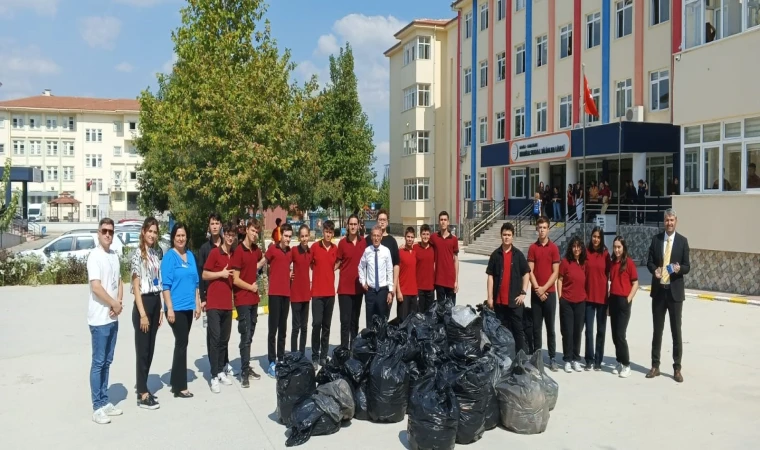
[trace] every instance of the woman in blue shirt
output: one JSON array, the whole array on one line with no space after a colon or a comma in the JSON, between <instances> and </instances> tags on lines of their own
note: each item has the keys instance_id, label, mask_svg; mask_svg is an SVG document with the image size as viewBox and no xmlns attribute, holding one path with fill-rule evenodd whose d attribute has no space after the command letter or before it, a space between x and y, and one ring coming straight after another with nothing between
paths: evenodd
<instances>
[{"instance_id":1,"label":"woman in blue shirt","mask_svg":"<svg viewBox=\"0 0 760 450\"><path fill-rule=\"evenodd\" d=\"M198 287L199 283L198 273L194 256L187 248L188 236L186 226L181 223L176 223L171 232L171 244L172 248L164 257L161 264L162 283L166 317L172 329L175 339L175 343L170 382L174 397L185 398L194 397L187 389L187 350L189 334L193 319L197 320L201 315L201 307Z\"/></svg>"}]
</instances>

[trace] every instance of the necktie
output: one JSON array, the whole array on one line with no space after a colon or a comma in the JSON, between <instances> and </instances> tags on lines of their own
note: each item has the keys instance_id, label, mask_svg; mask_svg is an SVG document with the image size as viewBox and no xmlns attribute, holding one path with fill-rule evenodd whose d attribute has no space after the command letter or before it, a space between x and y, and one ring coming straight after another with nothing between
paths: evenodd
<instances>
[{"instance_id":1,"label":"necktie","mask_svg":"<svg viewBox=\"0 0 760 450\"><path fill-rule=\"evenodd\" d=\"M670 263L671 255L671 243L670 238L666 237L667 241L664 254L662 271L661 284L669 284L670 279L670 275L667 270L667 265L671 264Z\"/></svg>"},{"instance_id":2,"label":"necktie","mask_svg":"<svg viewBox=\"0 0 760 450\"><path fill-rule=\"evenodd\" d=\"M376 247L374 248L375 256L375 291L379 291L380 287L379 280L379 255L378 248Z\"/></svg>"}]
</instances>

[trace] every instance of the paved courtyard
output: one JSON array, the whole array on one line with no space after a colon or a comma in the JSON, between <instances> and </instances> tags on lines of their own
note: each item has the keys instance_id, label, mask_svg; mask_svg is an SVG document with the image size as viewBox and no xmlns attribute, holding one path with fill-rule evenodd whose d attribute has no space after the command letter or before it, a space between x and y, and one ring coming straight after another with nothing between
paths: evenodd
<instances>
[{"instance_id":1,"label":"paved courtyard","mask_svg":"<svg viewBox=\"0 0 760 450\"><path fill-rule=\"evenodd\" d=\"M193 325L188 352L191 399L174 399L168 386L173 344L171 329L165 324L160 330L149 385L162 403L158 411L140 410L135 404L134 384L135 376L131 294L125 294L125 311L120 320L119 338L111 374L110 399L125 412L106 427L92 423L88 376L91 348L86 318L87 286L0 287L0 433L3 449L162 448L285 449L285 428L275 421L275 381L265 376L243 391L237 381L217 395L209 392L204 330L200 320ZM648 292L639 292L634 301L633 314L628 331L634 374L626 380L611 375L609 366L602 372L552 374L561 386L559 400L544 434L524 437L499 429L487 432L482 440L467 448L478 449L531 445L535 448L591 449L692 448L744 449L757 446L760 430L756 425L760 410L760 365L755 346L760 340L760 307L688 300L684 310L684 384L676 384L671 377L671 342L667 325L663 345L663 376L652 381L643 378L649 364L652 325ZM406 422L384 425L354 420L335 435L312 438L303 449L377 449L408 448ZM459 302L478 303L485 299L485 257L462 255ZM252 351L262 364L266 361L266 318L261 316ZM238 339L234 326L229 350L233 366L239 368ZM614 349L608 329L605 363L614 363ZM330 340L339 343L337 305ZM562 350L559 332L557 350Z\"/></svg>"}]
</instances>

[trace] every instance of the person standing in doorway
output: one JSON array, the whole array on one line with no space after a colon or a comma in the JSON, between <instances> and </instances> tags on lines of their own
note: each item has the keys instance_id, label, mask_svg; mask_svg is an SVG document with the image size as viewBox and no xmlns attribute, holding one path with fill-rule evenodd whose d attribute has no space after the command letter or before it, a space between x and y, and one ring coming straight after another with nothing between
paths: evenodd
<instances>
[{"instance_id":1,"label":"person standing in doorway","mask_svg":"<svg viewBox=\"0 0 760 450\"><path fill-rule=\"evenodd\" d=\"M418 307L419 311L424 313L433 305L434 301L435 251L430 243L431 235L431 230L429 225L423 224L420 229L420 242L414 245L414 249L416 260L416 278L418 290Z\"/></svg>"},{"instance_id":2,"label":"person standing in doorway","mask_svg":"<svg viewBox=\"0 0 760 450\"><path fill-rule=\"evenodd\" d=\"M398 244L395 238L388 233L389 221L389 215L387 209L379 209L377 216L377 225L381 227L382 233L381 245L387 248L390 252L392 260L394 276L392 282L394 287L398 285L399 275L399 263L400 257ZM366 238L367 249L368 248L373 245L371 233ZM395 292L392 288L390 292L391 296L395 296Z\"/></svg>"},{"instance_id":3,"label":"person standing in doorway","mask_svg":"<svg viewBox=\"0 0 760 450\"><path fill-rule=\"evenodd\" d=\"M354 338L359 334L359 321L363 296L363 291L358 279L358 268L360 259L366 247L366 242L359 234L359 217L354 214L348 217L347 226L347 236L339 241L337 257L339 264L338 300L340 313L340 338L342 346L350 349Z\"/></svg>"},{"instance_id":4,"label":"person standing in doorway","mask_svg":"<svg viewBox=\"0 0 760 450\"><path fill-rule=\"evenodd\" d=\"M133 251L131 258L131 282L135 301L132 313L136 358L136 381L137 403L138 407L150 410L159 409L159 403L148 389L147 382L155 348L156 335L162 323L162 310L161 293L163 287L160 270L160 260L154 246L158 236L158 222L153 216L145 219L139 238L139 247Z\"/></svg>"},{"instance_id":5,"label":"person standing in doorway","mask_svg":"<svg viewBox=\"0 0 760 450\"><path fill-rule=\"evenodd\" d=\"M553 218L555 222L560 222L562 217L561 210L561 196L557 187L553 188L552 196L553 214Z\"/></svg>"},{"instance_id":6,"label":"person standing in doorway","mask_svg":"<svg viewBox=\"0 0 760 450\"><path fill-rule=\"evenodd\" d=\"M612 374L618 374L622 378L627 378L631 375L629 350L626 335L628 325L631 315L632 301L638 289L638 281L637 270L634 263L629 257L626 241L620 235L614 239L612 263L610 270L610 288L609 295L611 330L616 351L617 364Z\"/></svg>"},{"instance_id":7,"label":"person standing in doorway","mask_svg":"<svg viewBox=\"0 0 760 450\"><path fill-rule=\"evenodd\" d=\"M123 284L120 277L120 264L118 255L110 248L114 237L114 221L109 218L104 218L99 221L98 232L98 247L92 250L87 259L87 269L90 291L89 295L87 320L91 335L92 355L90 374L90 384L93 409L92 421L99 424L111 423L110 417L124 413L110 402L107 394L110 370L114 355L118 331L118 318L123 308Z\"/></svg>"},{"instance_id":8,"label":"person standing in doorway","mask_svg":"<svg viewBox=\"0 0 760 450\"><path fill-rule=\"evenodd\" d=\"M542 199L543 194L545 190L544 182L542 180L539 184L537 192L539 196L539 199ZM540 204L539 209L538 216L543 216L546 214L544 201L542 200ZM534 214L536 214L535 212L534 210Z\"/></svg>"},{"instance_id":9,"label":"person standing in doorway","mask_svg":"<svg viewBox=\"0 0 760 450\"><path fill-rule=\"evenodd\" d=\"M534 194L533 205L532 216L531 220L531 224L536 224L540 216L541 218L541 212L543 209L541 197L539 190Z\"/></svg>"},{"instance_id":10,"label":"person standing in doorway","mask_svg":"<svg viewBox=\"0 0 760 450\"><path fill-rule=\"evenodd\" d=\"M572 184L568 184L566 199L567 207L567 221L570 221L572 217L576 214L575 202L574 189Z\"/></svg>"},{"instance_id":11,"label":"person standing in doorway","mask_svg":"<svg viewBox=\"0 0 760 450\"><path fill-rule=\"evenodd\" d=\"M383 230L380 224L373 226L371 232L372 246L367 248L361 258L359 268L359 279L365 291L366 327L370 328L376 315L384 320L388 319L391 304L393 300L394 284L394 268L390 251L387 247L381 244L383 237Z\"/></svg>"},{"instance_id":12,"label":"person standing in doorway","mask_svg":"<svg viewBox=\"0 0 760 450\"><path fill-rule=\"evenodd\" d=\"M646 197L648 193L645 181L641 179L638 181L637 200L637 204L639 205L637 209L637 221L639 225L643 225L646 219Z\"/></svg>"},{"instance_id":13,"label":"person standing in doorway","mask_svg":"<svg viewBox=\"0 0 760 450\"><path fill-rule=\"evenodd\" d=\"M574 370L579 373L582 369L580 364L581 358L581 336L585 319L586 294L585 290L586 282L585 268L586 258L586 249L580 237L573 237L567 247L566 253L560 264L557 286L557 294L560 298L559 304L560 310L560 322L562 335L564 368L565 372L570 373Z\"/></svg>"},{"instance_id":14,"label":"person standing in doorway","mask_svg":"<svg viewBox=\"0 0 760 450\"><path fill-rule=\"evenodd\" d=\"M450 233L449 226L449 214L445 211L441 211L438 216L439 224L439 231L431 236L431 244L435 250L435 281L436 299L440 302L449 297L456 305L456 298L459 288L458 278L459 274L459 262L458 257L459 249L457 237Z\"/></svg>"},{"instance_id":15,"label":"person standing in doorway","mask_svg":"<svg viewBox=\"0 0 760 450\"><path fill-rule=\"evenodd\" d=\"M595 227L592 231L590 241L587 248L585 269L586 275L586 290L587 298L585 310L585 370L591 370L600 371L604 355L604 350L607 320L607 301L608 279L610 267L610 256L603 241L603 233L601 227ZM594 325L596 321L596 339L594 335Z\"/></svg>"},{"instance_id":16,"label":"person standing in doorway","mask_svg":"<svg viewBox=\"0 0 760 450\"><path fill-rule=\"evenodd\" d=\"M299 228L298 232L299 246L291 252L293 270L291 288L291 309L292 315L291 352L299 352L305 355L305 350L308 331L308 322L311 297L311 282L310 277L312 254L309 246L310 230L308 225L302 224Z\"/></svg>"},{"instance_id":17,"label":"person standing in doorway","mask_svg":"<svg viewBox=\"0 0 760 450\"><path fill-rule=\"evenodd\" d=\"M332 243L335 228L333 220L326 220L323 224L322 233L323 239L311 246L313 275L312 290L312 361L315 367L324 366L327 360L329 349L329 339L336 292L335 287L335 273L337 266L337 257L338 253L337 246Z\"/></svg>"},{"instance_id":18,"label":"person standing in doorway","mask_svg":"<svg viewBox=\"0 0 760 450\"><path fill-rule=\"evenodd\" d=\"M612 193L608 183L606 180L600 183L601 188L600 191L600 195L602 199L602 205L601 214L606 214L609 204L611 200Z\"/></svg>"},{"instance_id":19,"label":"person standing in doorway","mask_svg":"<svg viewBox=\"0 0 760 450\"><path fill-rule=\"evenodd\" d=\"M551 371L558 371L558 366L555 360L556 352L555 321L557 302L555 283L559 275L560 256L558 247L548 238L549 220L545 217L539 217L537 224L538 240L529 247L528 260L532 290L531 297L531 310L533 318L533 341L536 349L542 349L542 333L544 322L546 326L548 356L550 360L549 367Z\"/></svg>"},{"instance_id":20,"label":"person standing in doorway","mask_svg":"<svg viewBox=\"0 0 760 450\"><path fill-rule=\"evenodd\" d=\"M414 247L415 235L415 231L413 227L407 227L405 233L405 246L400 251L400 267L399 284L397 288L397 315L402 323L410 314L414 314L418 312L418 289L416 277L416 257Z\"/></svg>"},{"instance_id":21,"label":"person standing in doorway","mask_svg":"<svg viewBox=\"0 0 760 450\"><path fill-rule=\"evenodd\" d=\"M265 257L269 265L269 287L268 291L269 299L268 332L268 359L269 365L267 373L271 378L276 378L276 362L284 360L287 329L287 322L290 309L291 285L291 268L292 258L290 244L293 232L291 224L284 224L278 228L280 232L280 240L268 248Z\"/></svg>"},{"instance_id":22,"label":"person standing in doorway","mask_svg":"<svg viewBox=\"0 0 760 450\"><path fill-rule=\"evenodd\" d=\"M680 383L684 380L681 372L682 350L682 334L681 330L683 305L685 298L684 276L690 272L689 246L687 238L676 232L677 218L676 211L671 208L664 211L664 221L665 231L654 236L648 252L647 265L648 270L653 274L651 294L652 300L653 329L652 352L652 367L645 377L652 378L660 375L660 355L666 311L669 317L673 343L674 373L674 380Z\"/></svg>"}]
</instances>

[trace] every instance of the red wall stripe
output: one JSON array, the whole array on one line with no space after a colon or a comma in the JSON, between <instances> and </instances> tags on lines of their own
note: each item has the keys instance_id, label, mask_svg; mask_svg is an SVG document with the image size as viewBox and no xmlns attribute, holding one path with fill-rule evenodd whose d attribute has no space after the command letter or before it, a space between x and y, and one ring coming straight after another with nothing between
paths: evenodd
<instances>
[{"instance_id":1,"label":"red wall stripe","mask_svg":"<svg viewBox=\"0 0 760 450\"><path fill-rule=\"evenodd\" d=\"M548 5L548 57L547 78L548 82L547 97L547 132L551 132L555 131L554 119L555 103L555 80L556 58L556 49L557 45L556 40L556 0L549 0ZM533 111L532 105L526 105L526 110ZM533 135L532 130L525 130L530 132L530 135Z\"/></svg>"},{"instance_id":2,"label":"red wall stripe","mask_svg":"<svg viewBox=\"0 0 760 450\"><path fill-rule=\"evenodd\" d=\"M512 0L506 0L505 46L506 58L506 65L505 72L506 76L505 85L505 137L507 141L511 139L512 109L512 93L513 71L514 51L512 41L512 30L513 4ZM504 189L505 203L505 210L508 211L508 202L510 186L509 171L509 167L504 167Z\"/></svg>"},{"instance_id":3,"label":"red wall stripe","mask_svg":"<svg viewBox=\"0 0 760 450\"><path fill-rule=\"evenodd\" d=\"M682 0L672 0L671 24L672 36L672 53L675 55L681 51L682 39ZM670 96L670 102L671 124L673 120L674 108L674 98L673 91L675 87L673 81L675 78L675 65L672 58L671 60L670 83L671 83Z\"/></svg>"},{"instance_id":4,"label":"red wall stripe","mask_svg":"<svg viewBox=\"0 0 760 450\"><path fill-rule=\"evenodd\" d=\"M634 2L634 74L633 87L634 105L644 105L644 93L645 89L644 82L644 17L644 1Z\"/></svg>"},{"instance_id":5,"label":"red wall stripe","mask_svg":"<svg viewBox=\"0 0 760 450\"><path fill-rule=\"evenodd\" d=\"M572 92L573 100L573 124L581 123L580 108L583 106L581 94L582 74L581 46L583 33L582 14L582 0L574 0L573 25L573 88Z\"/></svg>"},{"instance_id":6,"label":"red wall stripe","mask_svg":"<svg viewBox=\"0 0 760 450\"><path fill-rule=\"evenodd\" d=\"M461 206L462 200L461 191L462 173L461 169L460 148L462 144L461 133L462 129L461 116L461 76L462 72L461 63L461 11L459 11L457 17L457 73L456 77L457 83L456 91L457 95L456 100L456 122L457 126L456 137L457 140L454 146L455 152L457 170L456 171L456 213L457 223L461 223Z\"/></svg>"},{"instance_id":7,"label":"red wall stripe","mask_svg":"<svg viewBox=\"0 0 760 450\"><path fill-rule=\"evenodd\" d=\"M488 37L488 71L487 102L487 113L486 117L488 130L487 143L489 144L493 143L494 130L495 124L495 118L493 108L493 99L494 84L496 83L494 58L495 60L494 37L494 31L496 12L494 8L494 0L489 0L488 7L489 14ZM493 200L493 168L487 168L487 198Z\"/></svg>"}]
</instances>

